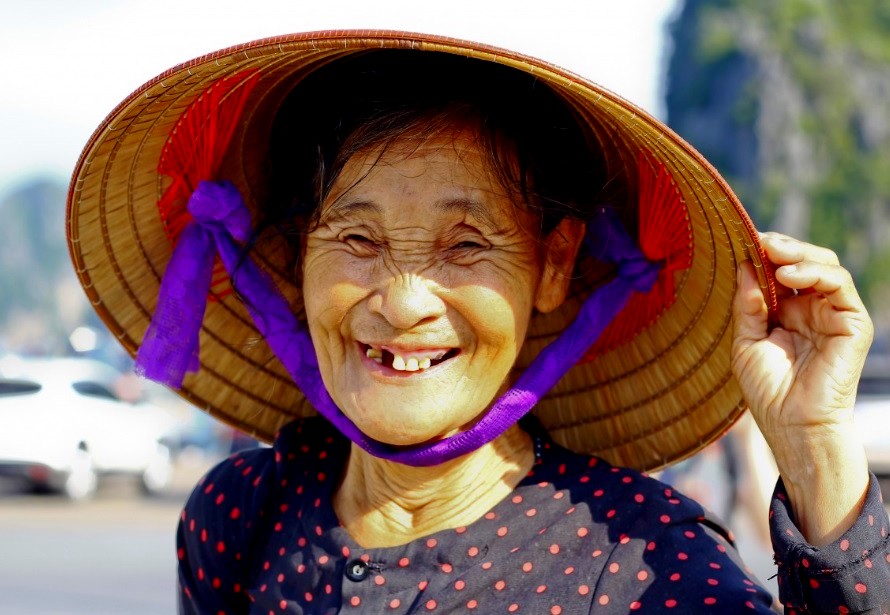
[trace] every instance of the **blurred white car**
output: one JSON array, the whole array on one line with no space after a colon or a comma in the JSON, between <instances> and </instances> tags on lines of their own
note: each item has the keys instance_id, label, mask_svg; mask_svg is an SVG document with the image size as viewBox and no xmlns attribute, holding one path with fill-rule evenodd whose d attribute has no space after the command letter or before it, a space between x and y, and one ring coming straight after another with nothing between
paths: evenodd
<instances>
[{"instance_id":1,"label":"blurred white car","mask_svg":"<svg viewBox=\"0 0 890 615\"><path fill-rule=\"evenodd\" d=\"M890 372L885 376L869 376L863 377L860 383L855 410L855 418L857 429L865 447L870 469L878 476L884 478L890 478ZM890 497L889 493L884 497Z\"/></svg>"},{"instance_id":2,"label":"blurred white car","mask_svg":"<svg viewBox=\"0 0 890 615\"><path fill-rule=\"evenodd\" d=\"M170 451L164 440L174 427L172 418L156 407L146 403L129 403L121 400L117 392L124 375L105 364L87 359L8 360L0 366L0 474L26 480L33 489L59 491L72 499L88 498L96 489L99 476L107 474L127 474L137 478L146 493L162 492L171 480L172 464Z\"/></svg>"}]
</instances>

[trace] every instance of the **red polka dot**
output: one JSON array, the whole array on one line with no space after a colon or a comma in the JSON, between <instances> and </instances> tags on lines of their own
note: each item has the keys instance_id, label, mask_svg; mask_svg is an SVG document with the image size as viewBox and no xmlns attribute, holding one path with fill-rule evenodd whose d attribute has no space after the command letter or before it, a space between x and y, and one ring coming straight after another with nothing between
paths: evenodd
<instances>
[{"instance_id":1,"label":"red polka dot","mask_svg":"<svg viewBox=\"0 0 890 615\"><path fill-rule=\"evenodd\" d=\"M443 572L447 574L447 573L451 573L453 570L453 568L451 564L446 563L441 566L442 573Z\"/></svg>"},{"instance_id":2,"label":"red polka dot","mask_svg":"<svg viewBox=\"0 0 890 615\"><path fill-rule=\"evenodd\" d=\"M279 604L279 607L283 610L287 608L287 601L285 600L281 600Z\"/></svg>"},{"instance_id":3,"label":"red polka dot","mask_svg":"<svg viewBox=\"0 0 890 615\"><path fill-rule=\"evenodd\" d=\"M577 530L577 535L582 538L588 535L588 529L583 527Z\"/></svg>"},{"instance_id":4,"label":"red polka dot","mask_svg":"<svg viewBox=\"0 0 890 615\"><path fill-rule=\"evenodd\" d=\"M707 581L708 584L712 586L717 586L719 583L717 579L709 578Z\"/></svg>"},{"instance_id":5,"label":"red polka dot","mask_svg":"<svg viewBox=\"0 0 890 615\"><path fill-rule=\"evenodd\" d=\"M496 532L497 536L502 537L506 536L508 532L508 528L506 526L502 526Z\"/></svg>"},{"instance_id":6,"label":"red polka dot","mask_svg":"<svg viewBox=\"0 0 890 615\"><path fill-rule=\"evenodd\" d=\"M754 604L750 601L746 601L745 604L746 607L750 609L754 609L755 608Z\"/></svg>"},{"instance_id":7,"label":"red polka dot","mask_svg":"<svg viewBox=\"0 0 890 615\"><path fill-rule=\"evenodd\" d=\"M704 604L708 605L712 605L716 603L717 602L716 598L712 597L706 597L704 600Z\"/></svg>"},{"instance_id":8,"label":"red polka dot","mask_svg":"<svg viewBox=\"0 0 890 615\"><path fill-rule=\"evenodd\" d=\"M410 564L410 560L406 557L404 557L399 560L398 565L401 567L406 567Z\"/></svg>"},{"instance_id":9,"label":"red polka dot","mask_svg":"<svg viewBox=\"0 0 890 615\"><path fill-rule=\"evenodd\" d=\"M327 555L323 555L319 557L318 562L323 565L327 563L329 561L329 557Z\"/></svg>"},{"instance_id":10,"label":"red polka dot","mask_svg":"<svg viewBox=\"0 0 890 615\"><path fill-rule=\"evenodd\" d=\"M350 604L354 607L358 607L361 603L361 599L357 596L353 596L350 600Z\"/></svg>"},{"instance_id":11,"label":"red polka dot","mask_svg":"<svg viewBox=\"0 0 890 615\"><path fill-rule=\"evenodd\" d=\"M820 585L817 579L810 579L809 583L812 589L817 589Z\"/></svg>"},{"instance_id":12,"label":"red polka dot","mask_svg":"<svg viewBox=\"0 0 890 615\"><path fill-rule=\"evenodd\" d=\"M499 580L495 583L494 587L496 591L501 591L505 589L506 587L506 582L503 580Z\"/></svg>"},{"instance_id":13,"label":"red polka dot","mask_svg":"<svg viewBox=\"0 0 890 615\"><path fill-rule=\"evenodd\" d=\"M428 582L424 580L418 583L418 588L420 591L424 591L428 585Z\"/></svg>"},{"instance_id":14,"label":"red polka dot","mask_svg":"<svg viewBox=\"0 0 890 615\"><path fill-rule=\"evenodd\" d=\"M459 580L455 582L454 587L457 591L462 591L465 587L466 586L465 581L461 580Z\"/></svg>"},{"instance_id":15,"label":"red polka dot","mask_svg":"<svg viewBox=\"0 0 890 615\"><path fill-rule=\"evenodd\" d=\"M578 593L583 596L586 596L590 591L590 589L588 585L583 584L578 587Z\"/></svg>"},{"instance_id":16,"label":"red polka dot","mask_svg":"<svg viewBox=\"0 0 890 615\"><path fill-rule=\"evenodd\" d=\"M596 549L598 550L593 551L592 556L594 558L596 558L603 554L602 550Z\"/></svg>"},{"instance_id":17,"label":"red polka dot","mask_svg":"<svg viewBox=\"0 0 890 615\"><path fill-rule=\"evenodd\" d=\"M696 536L694 532L690 530L688 530L684 532L684 536L689 539L693 539Z\"/></svg>"},{"instance_id":18,"label":"red polka dot","mask_svg":"<svg viewBox=\"0 0 890 615\"><path fill-rule=\"evenodd\" d=\"M426 605L425 605L427 610L431 611L436 609L435 608L437 607L437 602L433 599L431 599L427 601Z\"/></svg>"},{"instance_id":19,"label":"red polka dot","mask_svg":"<svg viewBox=\"0 0 890 615\"><path fill-rule=\"evenodd\" d=\"M637 601L633 601L629 606L630 610L639 610L642 606L641 602Z\"/></svg>"},{"instance_id":20,"label":"red polka dot","mask_svg":"<svg viewBox=\"0 0 890 615\"><path fill-rule=\"evenodd\" d=\"M547 586L545 585L539 585L536 589L536 593L540 594L545 592L547 590Z\"/></svg>"},{"instance_id":21,"label":"red polka dot","mask_svg":"<svg viewBox=\"0 0 890 615\"><path fill-rule=\"evenodd\" d=\"M673 608L677 606L677 601L674 599L669 599L665 601L665 606L668 608Z\"/></svg>"},{"instance_id":22,"label":"red polka dot","mask_svg":"<svg viewBox=\"0 0 890 615\"><path fill-rule=\"evenodd\" d=\"M620 567L620 566L617 562L613 562L609 567L609 572L613 574L617 573L619 571Z\"/></svg>"},{"instance_id":23,"label":"red polka dot","mask_svg":"<svg viewBox=\"0 0 890 615\"><path fill-rule=\"evenodd\" d=\"M533 568L533 566L532 562L525 562L522 566L522 570L526 573L530 572Z\"/></svg>"},{"instance_id":24,"label":"red polka dot","mask_svg":"<svg viewBox=\"0 0 890 615\"><path fill-rule=\"evenodd\" d=\"M841 551L846 551L848 550L850 545L849 540L845 539L841 540L839 547L840 546Z\"/></svg>"},{"instance_id":25,"label":"red polka dot","mask_svg":"<svg viewBox=\"0 0 890 615\"><path fill-rule=\"evenodd\" d=\"M654 542L649 542L646 547L647 551L654 551L656 547L656 543Z\"/></svg>"},{"instance_id":26,"label":"red polka dot","mask_svg":"<svg viewBox=\"0 0 890 615\"><path fill-rule=\"evenodd\" d=\"M478 602L475 600L469 600L466 605L468 609L474 609L478 606Z\"/></svg>"},{"instance_id":27,"label":"red polka dot","mask_svg":"<svg viewBox=\"0 0 890 615\"><path fill-rule=\"evenodd\" d=\"M867 592L867 587L865 584L861 583L857 583L854 587L854 588L858 593L863 594Z\"/></svg>"},{"instance_id":28,"label":"red polka dot","mask_svg":"<svg viewBox=\"0 0 890 615\"><path fill-rule=\"evenodd\" d=\"M468 549L468 555L471 557L476 557L479 553L479 549L475 546Z\"/></svg>"},{"instance_id":29,"label":"red polka dot","mask_svg":"<svg viewBox=\"0 0 890 615\"><path fill-rule=\"evenodd\" d=\"M663 523L670 523L671 520L669 516L665 514L660 516L660 521Z\"/></svg>"},{"instance_id":30,"label":"red polka dot","mask_svg":"<svg viewBox=\"0 0 890 615\"><path fill-rule=\"evenodd\" d=\"M312 602L313 598L313 594L310 592L305 592L304 596L304 600L307 602Z\"/></svg>"},{"instance_id":31,"label":"red polka dot","mask_svg":"<svg viewBox=\"0 0 890 615\"><path fill-rule=\"evenodd\" d=\"M641 494L636 494L634 497L635 502L639 503L643 503L645 501L645 497Z\"/></svg>"},{"instance_id":32,"label":"red polka dot","mask_svg":"<svg viewBox=\"0 0 890 615\"><path fill-rule=\"evenodd\" d=\"M566 568L564 572L565 575L569 575L573 573L575 570L575 568L571 566L570 566Z\"/></svg>"},{"instance_id":33,"label":"red polka dot","mask_svg":"<svg viewBox=\"0 0 890 615\"><path fill-rule=\"evenodd\" d=\"M381 575L376 575L374 578L374 582L377 586L381 586L385 584L385 579L386 578Z\"/></svg>"},{"instance_id":34,"label":"red polka dot","mask_svg":"<svg viewBox=\"0 0 890 615\"><path fill-rule=\"evenodd\" d=\"M527 517L531 517L535 516L537 512L535 508L531 508L533 509L529 509L525 514Z\"/></svg>"},{"instance_id":35,"label":"red polka dot","mask_svg":"<svg viewBox=\"0 0 890 615\"><path fill-rule=\"evenodd\" d=\"M488 520L492 520L496 518L496 513L492 512L489 512L484 515L484 518Z\"/></svg>"},{"instance_id":36,"label":"red polka dot","mask_svg":"<svg viewBox=\"0 0 890 615\"><path fill-rule=\"evenodd\" d=\"M553 543L549 548L549 552L554 555L559 553L560 549L560 545Z\"/></svg>"},{"instance_id":37,"label":"red polka dot","mask_svg":"<svg viewBox=\"0 0 890 615\"><path fill-rule=\"evenodd\" d=\"M240 516L240 509L236 507L231 510L230 514L230 518L234 520L238 519Z\"/></svg>"},{"instance_id":38,"label":"red polka dot","mask_svg":"<svg viewBox=\"0 0 890 615\"><path fill-rule=\"evenodd\" d=\"M428 548L432 548L436 547L437 543L437 539L433 538L431 538L426 541L426 545Z\"/></svg>"},{"instance_id":39,"label":"red polka dot","mask_svg":"<svg viewBox=\"0 0 890 615\"><path fill-rule=\"evenodd\" d=\"M216 589L219 589L221 586L221 579L217 577L215 577L212 582L212 586Z\"/></svg>"},{"instance_id":40,"label":"red polka dot","mask_svg":"<svg viewBox=\"0 0 890 615\"><path fill-rule=\"evenodd\" d=\"M680 552L677 554L677 558L682 561L688 560L688 554L687 554L684 552Z\"/></svg>"},{"instance_id":41,"label":"red polka dot","mask_svg":"<svg viewBox=\"0 0 890 615\"><path fill-rule=\"evenodd\" d=\"M672 581L678 581L681 577L682 576L678 573L674 573L670 575L669 578Z\"/></svg>"},{"instance_id":42,"label":"red polka dot","mask_svg":"<svg viewBox=\"0 0 890 615\"><path fill-rule=\"evenodd\" d=\"M515 504L518 504L522 502L523 500L522 496L520 495L514 495L511 501Z\"/></svg>"},{"instance_id":43,"label":"red polka dot","mask_svg":"<svg viewBox=\"0 0 890 615\"><path fill-rule=\"evenodd\" d=\"M644 570L640 570L637 574L637 579L640 581L644 581L649 577L648 572Z\"/></svg>"},{"instance_id":44,"label":"red polka dot","mask_svg":"<svg viewBox=\"0 0 890 615\"><path fill-rule=\"evenodd\" d=\"M482 564L481 567L483 570L487 570L491 568L492 566L492 562L488 561Z\"/></svg>"},{"instance_id":45,"label":"red polka dot","mask_svg":"<svg viewBox=\"0 0 890 615\"><path fill-rule=\"evenodd\" d=\"M218 553L224 553L225 551L225 546L223 542L219 540L216 546L216 549Z\"/></svg>"},{"instance_id":46,"label":"red polka dot","mask_svg":"<svg viewBox=\"0 0 890 615\"><path fill-rule=\"evenodd\" d=\"M551 615L561 615L562 611L562 609L559 605L555 605L551 607L550 611Z\"/></svg>"},{"instance_id":47,"label":"red polka dot","mask_svg":"<svg viewBox=\"0 0 890 615\"><path fill-rule=\"evenodd\" d=\"M609 596L604 594L605 595L600 596L598 600L599 604L604 606L608 604L609 602Z\"/></svg>"}]
</instances>

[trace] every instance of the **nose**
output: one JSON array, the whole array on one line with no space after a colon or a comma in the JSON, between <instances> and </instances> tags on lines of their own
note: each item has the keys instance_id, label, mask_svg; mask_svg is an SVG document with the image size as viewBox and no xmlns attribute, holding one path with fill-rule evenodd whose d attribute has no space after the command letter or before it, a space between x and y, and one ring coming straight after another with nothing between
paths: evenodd
<instances>
[{"instance_id":1,"label":"nose","mask_svg":"<svg viewBox=\"0 0 890 615\"><path fill-rule=\"evenodd\" d=\"M380 314L395 329L408 330L432 321L446 314L446 304L436 292L435 283L416 274L402 273L392 279L376 294L370 299L370 310Z\"/></svg>"}]
</instances>

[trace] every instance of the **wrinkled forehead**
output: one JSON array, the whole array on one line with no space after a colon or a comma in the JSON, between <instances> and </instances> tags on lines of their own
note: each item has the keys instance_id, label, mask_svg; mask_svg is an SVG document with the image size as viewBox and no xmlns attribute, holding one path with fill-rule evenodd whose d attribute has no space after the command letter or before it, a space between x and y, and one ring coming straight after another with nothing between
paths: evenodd
<instances>
[{"instance_id":1,"label":"wrinkled forehead","mask_svg":"<svg viewBox=\"0 0 890 615\"><path fill-rule=\"evenodd\" d=\"M366 147L348 158L322 205L321 218L328 222L349 217L365 217L376 219L399 217L408 206L426 213L433 219L470 219L494 230L505 226L504 218L517 217L516 205L521 196L502 181L492 163L492 154L477 127L456 123L431 134L412 130L395 139Z\"/></svg>"}]
</instances>

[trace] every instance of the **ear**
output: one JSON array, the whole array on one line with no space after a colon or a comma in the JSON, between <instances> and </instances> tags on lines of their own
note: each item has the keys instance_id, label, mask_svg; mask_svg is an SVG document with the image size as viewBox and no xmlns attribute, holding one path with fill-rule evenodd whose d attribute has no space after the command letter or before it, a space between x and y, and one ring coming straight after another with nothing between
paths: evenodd
<instances>
[{"instance_id":1,"label":"ear","mask_svg":"<svg viewBox=\"0 0 890 615\"><path fill-rule=\"evenodd\" d=\"M544 265L535 300L535 308L542 313L551 312L560 306L567 296L578 252L585 234L586 228L585 223L573 219L565 218L544 238Z\"/></svg>"}]
</instances>

